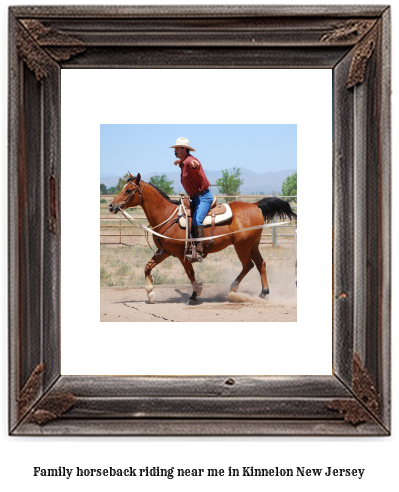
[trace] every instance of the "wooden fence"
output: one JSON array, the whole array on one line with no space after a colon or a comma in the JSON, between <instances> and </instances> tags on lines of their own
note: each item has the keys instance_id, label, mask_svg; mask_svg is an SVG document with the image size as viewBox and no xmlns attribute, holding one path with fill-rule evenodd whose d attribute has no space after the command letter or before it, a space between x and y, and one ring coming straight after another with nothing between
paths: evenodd
<instances>
[{"instance_id":1,"label":"wooden fence","mask_svg":"<svg viewBox=\"0 0 399 492\"><path fill-rule=\"evenodd\" d=\"M109 214L107 204L100 204L100 239L109 237L119 237L119 243L114 242L111 244L122 244L122 237L145 237L144 233L132 233L128 234L123 232L123 229L132 229L137 230L121 213L117 216ZM271 244L274 248L281 244L294 244L295 237L295 233L288 233L290 228L295 228L296 224L279 225L278 228L287 228L287 235L276 231L278 226L271 228L271 234L266 228L262 234L262 239L270 239L270 243L263 240L261 244ZM219 203L234 200L254 200L264 198L271 195L239 195L235 196L219 195L215 195ZM103 234L101 231L104 229L118 229L118 234ZM144 214L138 214L134 215L130 214L135 219L148 222ZM100 200L104 199L111 201L115 195L100 195ZM293 238L293 241L280 241L279 238ZM283 199L298 198L295 196L282 196ZM136 211L142 208L138 206L133 209L128 209L128 211ZM116 222L115 225L105 224L101 222L110 222ZM179 196L170 196L171 199L179 199ZM278 223L277 218L273 218L273 223ZM103 208L108 214L102 215ZM292 205L292 209L296 211L297 207ZM107 244L105 241L100 244Z\"/></svg>"}]
</instances>

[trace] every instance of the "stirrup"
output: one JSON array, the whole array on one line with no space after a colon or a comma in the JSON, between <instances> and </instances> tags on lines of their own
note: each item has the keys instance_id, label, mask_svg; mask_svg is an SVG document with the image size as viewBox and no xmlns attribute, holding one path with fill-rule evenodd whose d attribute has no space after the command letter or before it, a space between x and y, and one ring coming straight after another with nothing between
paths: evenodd
<instances>
[{"instance_id":1,"label":"stirrup","mask_svg":"<svg viewBox=\"0 0 399 492\"><path fill-rule=\"evenodd\" d=\"M202 254L197 252L197 256L196 259L193 260L193 255L191 254L187 254L185 257L187 260L193 263L196 262L202 262L203 259Z\"/></svg>"}]
</instances>

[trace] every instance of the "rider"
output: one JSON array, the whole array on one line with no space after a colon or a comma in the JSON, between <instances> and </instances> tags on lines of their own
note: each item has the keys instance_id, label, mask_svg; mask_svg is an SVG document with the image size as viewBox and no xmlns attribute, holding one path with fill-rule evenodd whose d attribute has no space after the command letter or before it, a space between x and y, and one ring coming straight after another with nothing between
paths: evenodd
<instances>
[{"instance_id":1,"label":"rider","mask_svg":"<svg viewBox=\"0 0 399 492\"><path fill-rule=\"evenodd\" d=\"M187 194L190 196L192 209L192 222L194 229L194 236L198 238L205 238L203 222L213 202L213 196L209 189L210 185L203 168L198 159L193 157L189 151L196 151L189 146L189 141L186 137L181 137L176 140L176 144L170 147L175 149L175 155L178 159L174 161L174 164L179 166L181 170L181 182ZM200 240L197 244L197 261L202 261L203 248L204 242ZM192 254L185 257L192 262Z\"/></svg>"}]
</instances>

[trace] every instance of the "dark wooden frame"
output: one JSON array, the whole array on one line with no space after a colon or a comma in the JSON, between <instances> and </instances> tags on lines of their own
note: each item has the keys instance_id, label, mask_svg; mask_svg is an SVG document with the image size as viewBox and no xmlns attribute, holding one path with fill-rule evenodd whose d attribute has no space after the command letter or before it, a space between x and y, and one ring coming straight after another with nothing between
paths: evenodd
<instances>
[{"instance_id":1,"label":"dark wooden frame","mask_svg":"<svg viewBox=\"0 0 399 492\"><path fill-rule=\"evenodd\" d=\"M341 435L349 436L388 435L390 431L390 12L388 6L266 6L42 7L10 7L9 18L9 432L13 435ZM323 68L332 69L334 86L333 203L333 359L331 376L287 377L248 376L180 377L136 377L64 376L60 374L60 101L60 69L115 68Z\"/></svg>"}]
</instances>

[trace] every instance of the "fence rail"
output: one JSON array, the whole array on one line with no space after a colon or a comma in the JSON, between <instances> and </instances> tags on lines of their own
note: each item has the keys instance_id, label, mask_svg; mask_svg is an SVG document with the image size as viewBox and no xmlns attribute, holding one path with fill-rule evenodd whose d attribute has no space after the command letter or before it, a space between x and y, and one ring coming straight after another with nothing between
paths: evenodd
<instances>
[{"instance_id":1,"label":"fence rail","mask_svg":"<svg viewBox=\"0 0 399 492\"><path fill-rule=\"evenodd\" d=\"M101 238L114 237L119 237L119 244L122 244L122 237L145 237L145 233L135 234L127 234L122 232L122 229L129 229L129 228L137 230L134 226L130 224L126 218L121 215L117 216L101 216L101 209L109 209L106 205L100 205L100 240L101 242ZM278 237L289 237L295 238L295 234L285 234L277 232L277 228L289 228L296 227L296 224L286 225L280 225L272 228L272 234L262 233L262 238L271 238L271 243L265 243L276 247L280 244L294 244L294 241L278 241ZM236 199L234 200L245 198L255 199L264 198L272 195L239 195L235 196L225 195L215 195L217 200L226 199ZM101 234L101 229L118 229L118 234ZM148 222L145 215L133 215L133 219L142 220ZM102 224L103 221L118 221L118 225ZM111 199L117 195L100 195L100 199L104 198ZM295 196L282 196L283 199L292 198L298 198ZM140 205L133 208L135 209L127 209L132 210L141 209ZM170 196L171 199L178 199L178 196ZM274 218L272 222L277 223L277 218ZM296 210L296 205L291 207ZM123 224L124 221L127 225Z\"/></svg>"}]
</instances>

